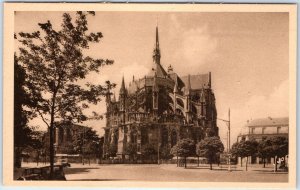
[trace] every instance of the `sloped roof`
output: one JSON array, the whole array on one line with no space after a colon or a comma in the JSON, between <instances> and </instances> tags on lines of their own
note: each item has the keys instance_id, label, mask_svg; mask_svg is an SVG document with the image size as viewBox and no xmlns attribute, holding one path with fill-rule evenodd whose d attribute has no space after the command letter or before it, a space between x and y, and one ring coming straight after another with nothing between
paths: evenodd
<instances>
[{"instance_id":1,"label":"sloped roof","mask_svg":"<svg viewBox=\"0 0 300 190\"><path fill-rule=\"evenodd\" d=\"M175 73L171 73L170 75L169 73L169 77L174 81L176 81L177 78L177 80L178 85L181 89L184 85L184 83L180 77Z\"/></svg>"},{"instance_id":2,"label":"sloped roof","mask_svg":"<svg viewBox=\"0 0 300 190\"><path fill-rule=\"evenodd\" d=\"M156 73L157 78L158 77L164 78L168 76L167 72L165 71L161 64L159 64L155 63L155 66L151 68L151 69L148 76L149 76L153 77Z\"/></svg>"},{"instance_id":3,"label":"sloped roof","mask_svg":"<svg viewBox=\"0 0 300 190\"><path fill-rule=\"evenodd\" d=\"M256 127L265 126L275 126L288 125L289 123L289 119L288 117L284 117L276 118L269 117L267 118L261 118L255 119L250 121L246 126L250 127L254 127L258 126Z\"/></svg>"},{"instance_id":4,"label":"sloped roof","mask_svg":"<svg viewBox=\"0 0 300 190\"><path fill-rule=\"evenodd\" d=\"M193 89L200 89L204 87L205 88L207 88L209 85L209 73L205 74L191 75L190 76L190 81L192 90ZM188 82L188 76L185 76L181 77L181 78L185 85L186 86Z\"/></svg>"}]
</instances>

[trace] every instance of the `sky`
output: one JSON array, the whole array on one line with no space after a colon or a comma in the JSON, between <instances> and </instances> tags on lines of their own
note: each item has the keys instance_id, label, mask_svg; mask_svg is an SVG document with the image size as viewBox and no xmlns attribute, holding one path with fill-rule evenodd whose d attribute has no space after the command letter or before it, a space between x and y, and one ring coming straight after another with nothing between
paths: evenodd
<instances>
[{"instance_id":1,"label":"sky","mask_svg":"<svg viewBox=\"0 0 300 190\"><path fill-rule=\"evenodd\" d=\"M248 120L266 117L283 117L288 116L289 104L288 97L289 87L289 56L288 41L289 17L287 13L203 13L150 12L96 12L95 16L88 17L88 27L91 32L103 32L103 38L100 43L92 44L84 53L95 58L107 58L115 60L113 65L101 68L100 74L91 73L85 80L95 84L104 84L104 81L109 80L117 84L115 91L117 96L123 74L128 85L134 75L136 79L144 76L153 68L152 53L155 43L155 29L158 25L161 54L161 63L165 69L171 64L175 72L180 76L212 72L212 87L215 94L218 118L228 119L228 108L231 112L231 142L235 142L238 134L242 131ZM15 32L30 32L39 30L37 23L51 21L55 29L59 29L63 12L15 12ZM100 136L104 133L105 120L94 120L83 124L94 128ZM226 143L227 125L222 121L218 120L221 140ZM99 105L90 107L100 113L105 113L104 99ZM46 129L45 125L38 119L30 122L39 125L41 130ZM16 41L15 46L17 51L18 45ZM69 13L74 16L73 12Z\"/></svg>"}]
</instances>

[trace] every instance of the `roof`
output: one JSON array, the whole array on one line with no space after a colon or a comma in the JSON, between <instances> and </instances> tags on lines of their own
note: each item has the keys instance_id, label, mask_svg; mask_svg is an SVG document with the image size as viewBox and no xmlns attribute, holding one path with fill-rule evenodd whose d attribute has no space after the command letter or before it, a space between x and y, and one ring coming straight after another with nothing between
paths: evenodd
<instances>
[{"instance_id":1,"label":"roof","mask_svg":"<svg viewBox=\"0 0 300 190\"><path fill-rule=\"evenodd\" d=\"M267 118L261 118L252 120L245 126L249 127L253 127L268 126L277 126L288 125L289 123L289 119L288 117L284 117L276 118L269 117Z\"/></svg>"},{"instance_id":2,"label":"roof","mask_svg":"<svg viewBox=\"0 0 300 190\"><path fill-rule=\"evenodd\" d=\"M167 72L166 72L160 63L155 63L155 64L151 69L148 75L149 76L154 77L156 75L158 77L159 77L163 78L168 76Z\"/></svg>"},{"instance_id":3,"label":"roof","mask_svg":"<svg viewBox=\"0 0 300 190\"><path fill-rule=\"evenodd\" d=\"M184 83L180 77L175 73L171 73L170 75L169 73L169 77L174 81L176 81L176 79L179 87L180 88L182 88L184 85Z\"/></svg>"},{"instance_id":4,"label":"roof","mask_svg":"<svg viewBox=\"0 0 300 190\"><path fill-rule=\"evenodd\" d=\"M210 86L209 73L205 74L191 75L190 76L190 81L192 90L193 89L200 89L204 87L204 88L208 88ZM188 81L188 76L185 76L181 77L181 78L185 85L187 85Z\"/></svg>"}]
</instances>

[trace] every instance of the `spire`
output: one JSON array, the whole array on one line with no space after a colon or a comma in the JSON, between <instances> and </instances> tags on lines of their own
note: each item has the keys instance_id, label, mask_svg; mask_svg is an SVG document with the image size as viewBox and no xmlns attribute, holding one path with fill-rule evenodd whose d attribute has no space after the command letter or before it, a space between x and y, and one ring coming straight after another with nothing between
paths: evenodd
<instances>
[{"instance_id":1,"label":"spire","mask_svg":"<svg viewBox=\"0 0 300 190\"><path fill-rule=\"evenodd\" d=\"M156 64L160 64L160 57L161 59L159 44L158 28L157 26L156 28L156 39L155 48L153 52L153 60Z\"/></svg>"},{"instance_id":2,"label":"spire","mask_svg":"<svg viewBox=\"0 0 300 190\"><path fill-rule=\"evenodd\" d=\"M209 82L208 85L210 89L211 87L211 72L209 72Z\"/></svg>"},{"instance_id":3,"label":"spire","mask_svg":"<svg viewBox=\"0 0 300 190\"><path fill-rule=\"evenodd\" d=\"M125 87L124 76L122 78L122 82L120 90L120 95L124 95L126 91Z\"/></svg>"},{"instance_id":4,"label":"spire","mask_svg":"<svg viewBox=\"0 0 300 190\"><path fill-rule=\"evenodd\" d=\"M160 50L159 49L159 40L158 29L158 25L156 28L156 49Z\"/></svg>"},{"instance_id":5,"label":"spire","mask_svg":"<svg viewBox=\"0 0 300 190\"><path fill-rule=\"evenodd\" d=\"M188 79L187 84L185 91L185 95L190 95L191 88L190 79L190 75L188 75Z\"/></svg>"}]
</instances>

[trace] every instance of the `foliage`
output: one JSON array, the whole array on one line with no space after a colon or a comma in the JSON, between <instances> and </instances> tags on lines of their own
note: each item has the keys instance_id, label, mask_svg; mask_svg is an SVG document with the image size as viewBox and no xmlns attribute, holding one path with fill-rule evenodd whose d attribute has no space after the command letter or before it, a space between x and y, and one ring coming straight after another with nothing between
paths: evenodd
<instances>
[{"instance_id":1,"label":"foliage","mask_svg":"<svg viewBox=\"0 0 300 190\"><path fill-rule=\"evenodd\" d=\"M26 78L26 74L24 69L23 66L18 63L18 59L15 54L14 57L14 68L15 72L14 77L14 148L14 167L21 167L21 154L24 149L28 146L31 146L33 142L34 143L35 143L33 137L33 130L27 125L28 121L28 120L32 115L33 114L29 111L24 110L24 106L31 107L32 105L31 100L30 102L29 94L25 91L24 86L24 82Z\"/></svg>"},{"instance_id":2,"label":"foliage","mask_svg":"<svg viewBox=\"0 0 300 190\"><path fill-rule=\"evenodd\" d=\"M101 66L112 64L113 60L97 59L83 55L83 50L89 49L89 43L98 43L103 36L101 32L92 33L88 33L88 27L87 16L90 14L95 16L95 12L86 12L78 11L74 22L69 13L63 13L63 19L60 30L54 29L50 21L38 24L41 30L31 33L19 32L21 46L19 49L19 55L18 59L25 69L27 76L25 81L26 91L30 94L32 102L36 103L34 111L38 114L50 130L50 156L51 174L53 174L54 153L53 140L53 130L55 121L67 120L75 123L84 121L90 118L99 118L99 115L95 113L91 116L84 114L83 110L88 108L90 103L96 104L101 100L100 97L106 94L108 90L115 85L107 81L106 86L96 85L88 83L84 86L77 83L84 78L91 72L99 72Z\"/></svg>"},{"instance_id":3,"label":"foliage","mask_svg":"<svg viewBox=\"0 0 300 190\"><path fill-rule=\"evenodd\" d=\"M265 139L262 139L262 141L258 142L257 151L258 157L259 155L262 159L263 157L264 166L265 168L265 159L271 157L273 153L272 142L269 138Z\"/></svg>"},{"instance_id":4,"label":"foliage","mask_svg":"<svg viewBox=\"0 0 300 190\"><path fill-rule=\"evenodd\" d=\"M282 157L288 155L288 148L289 144L288 143L288 139L285 137L277 136L279 137L274 137L270 138L270 139L272 146L272 150L273 150L271 155L273 156Z\"/></svg>"},{"instance_id":5,"label":"foliage","mask_svg":"<svg viewBox=\"0 0 300 190\"><path fill-rule=\"evenodd\" d=\"M248 157L251 156L255 155L257 152L258 142L253 139L249 139L251 140L243 140L236 144L234 144L231 151L233 155L235 155L241 157L241 162L244 157L246 157L246 169L247 171L248 161Z\"/></svg>"},{"instance_id":6,"label":"foliage","mask_svg":"<svg viewBox=\"0 0 300 190\"><path fill-rule=\"evenodd\" d=\"M80 132L73 136L73 140L72 138L73 144L70 146L73 147L75 153L77 153L87 155L98 155L100 148L99 150L100 139L96 132L96 131L89 127L83 127Z\"/></svg>"},{"instance_id":7,"label":"foliage","mask_svg":"<svg viewBox=\"0 0 300 190\"><path fill-rule=\"evenodd\" d=\"M214 159L218 155L224 151L224 146L219 137L206 137L206 138L200 141L197 145L196 151L198 156L203 156L207 158L210 164L210 169L212 169L212 163Z\"/></svg>"},{"instance_id":8,"label":"foliage","mask_svg":"<svg viewBox=\"0 0 300 190\"><path fill-rule=\"evenodd\" d=\"M176 145L172 148L172 153L174 153L174 154L179 156L182 157L194 156L195 154L195 144L193 140L188 138L184 138L186 139L182 139L178 141Z\"/></svg>"},{"instance_id":9,"label":"foliage","mask_svg":"<svg viewBox=\"0 0 300 190\"><path fill-rule=\"evenodd\" d=\"M176 145L172 147L171 152L171 154L182 157L184 157L185 165L185 169L186 167L186 157L193 156L195 155L195 144L193 140L188 138L186 138L178 141Z\"/></svg>"}]
</instances>

